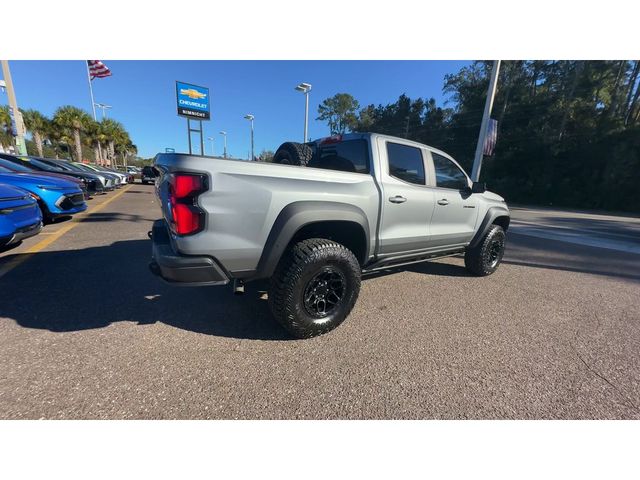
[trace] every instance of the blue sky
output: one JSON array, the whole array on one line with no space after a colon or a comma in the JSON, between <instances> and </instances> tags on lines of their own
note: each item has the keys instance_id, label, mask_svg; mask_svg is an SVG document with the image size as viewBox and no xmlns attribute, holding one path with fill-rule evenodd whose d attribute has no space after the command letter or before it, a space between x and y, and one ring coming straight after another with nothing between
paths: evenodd
<instances>
[{"instance_id":1,"label":"blue sky","mask_svg":"<svg viewBox=\"0 0 640 480\"><path fill-rule=\"evenodd\" d=\"M246 159L250 147L249 122L242 117L249 112L255 115L255 150L257 155L264 148L274 150L285 140L303 140L304 96L293 88L301 82L311 83L309 135L313 138L329 135L325 122L316 121L318 103L337 93L351 93L362 105L391 103L404 92L411 97L434 97L440 105L444 100L442 89L445 74L456 72L470 62L454 61L118 61L103 60L114 76L93 80L95 100L114 106L106 115L124 123L137 147L140 156L150 157L168 147L187 152L186 119L176 116L175 81L179 80L209 87L211 96L211 121L203 123L206 138L213 135L215 154L222 154L222 137L217 133L224 129L228 134L228 153ZM11 61L10 66L19 106L24 109L35 108L50 117L58 106L69 104L91 111L84 61ZM206 153L210 154L211 143L206 141ZM0 95L0 103L7 103L6 95Z\"/></svg>"}]
</instances>

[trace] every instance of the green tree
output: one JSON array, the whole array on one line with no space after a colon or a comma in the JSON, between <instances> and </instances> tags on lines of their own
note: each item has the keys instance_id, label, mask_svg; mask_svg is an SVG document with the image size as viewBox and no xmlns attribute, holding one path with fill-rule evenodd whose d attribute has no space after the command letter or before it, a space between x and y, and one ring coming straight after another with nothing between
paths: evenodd
<instances>
[{"instance_id":1,"label":"green tree","mask_svg":"<svg viewBox=\"0 0 640 480\"><path fill-rule=\"evenodd\" d=\"M265 162L271 162L273 161L274 153L272 150L263 149L259 155L258 157L258 161Z\"/></svg>"},{"instance_id":2,"label":"green tree","mask_svg":"<svg viewBox=\"0 0 640 480\"><path fill-rule=\"evenodd\" d=\"M13 141L13 137L11 133L11 120L8 106L2 105L0 108L0 146L6 149L12 145Z\"/></svg>"},{"instance_id":3,"label":"green tree","mask_svg":"<svg viewBox=\"0 0 640 480\"><path fill-rule=\"evenodd\" d=\"M90 116L85 122L84 129L85 134L84 137L86 145L92 148L95 161L100 165L104 165L104 154L101 155L102 151L102 145L106 143L107 137L103 129L103 125L99 122L94 121Z\"/></svg>"},{"instance_id":4,"label":"green tree","mask_svg":"<svg viewBox=\"0 0 640 480\"><path fill-rule=\"evenodd\" d=\"M338 134L342 134L356 126L357 119L356 114L359 107L359 103L352 95L345 93L338 93L332 97L324 100L318 107L318 115L317 120L327 121L330 131L332 135Z\"/></svg>"},{"instance_id":5,"label":"green tree","mask_svg":"<svg viewBox=\"0 0 640 480\"><path fill-rule=\"evenodd\" d=\"M50 121L48 118L38 111L33 109L22 111L23 118L26 130L31 133L36 146L38 156L44 156L43 141L46 137Z\"/></svg>"},{"instance_id":6,"label":"green tree","mask_svg":"<svg viewBox=\"0 0 640 480\"><path fill-rule=\"evenodd\" d=\"M69 136L72 136L73 140L75 160L79 162L83 159L81 135L90 118L86 112L74 106L69 105L58 108L54 114L53 121L56 127L60 129L60 137L64 139L68 145Z\"/></svg>"},{"instance_id":7,"label":"green tree","mask_svg":"<svg viewBox=\"0 0 640 480\"><path fill-rule=\"evenodd\" d=\"M122 124L115 120L106 118L108 119L103 119L101 123L106 142L106 157L110 165L114 165L116 162L116 145L120 146L127 143L128 135Z\"/></svg>"}]
</instances>

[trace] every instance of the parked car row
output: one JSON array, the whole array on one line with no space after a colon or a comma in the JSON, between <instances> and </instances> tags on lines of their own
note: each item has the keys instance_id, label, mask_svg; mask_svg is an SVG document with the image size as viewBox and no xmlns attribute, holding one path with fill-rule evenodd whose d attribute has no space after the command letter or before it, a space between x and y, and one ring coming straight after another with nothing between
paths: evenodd
<instances>
[{"instance_id":1,"label":"parked car row","mask_svg":"<svg viewBox=\"0 0 640 480\"><path fill-rule=\"evenodd\" d=\"M87 201L95 195L107 193L134 180L131 174L96 165L73 162L65 160L13 155L0 153L0 249L5 250L17 245L24 239L38 234L44 225L55 222L59 218L72 216L87 209Z\"/></svg>"}]
</instances>

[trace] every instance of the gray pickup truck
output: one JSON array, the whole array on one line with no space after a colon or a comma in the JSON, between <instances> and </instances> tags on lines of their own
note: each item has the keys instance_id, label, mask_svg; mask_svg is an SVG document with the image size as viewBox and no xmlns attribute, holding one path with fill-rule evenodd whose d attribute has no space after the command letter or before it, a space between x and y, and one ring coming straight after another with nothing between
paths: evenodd
<instances>
[{"instance_id":1,"label":"gray pickup truck","mask_svg":"<svg viewBox=\"0 0 640 480\"><path fill-rule=\"evenodd\" d=\"M154 162L157 170L156 191L161 203L164 218L156 221L150 234L153 244L150 270L170 283L182 285L224 285L232 282L236 292L244 291L244 282L270 278L269 305L275 318L294 336L304 338L324 333L336 327L348 316L358 297L362 274L455 254L464 254L466 268L475 275L484 276L494 272L502 259L510 214L503 198L486 190L483 184L471 182L461 167L446 153L422 144L386 135L367 133L329 137L305 144L286 142L276 152L273 163L218 159L182 154L158 154Z\"/></svg>"}]
</instances>

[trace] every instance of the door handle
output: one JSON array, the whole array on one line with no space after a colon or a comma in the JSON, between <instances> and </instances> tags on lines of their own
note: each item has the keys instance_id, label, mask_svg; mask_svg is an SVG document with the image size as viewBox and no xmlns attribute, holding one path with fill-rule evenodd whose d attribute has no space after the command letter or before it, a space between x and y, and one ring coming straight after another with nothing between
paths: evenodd
<instances>
[{"instance_id":1,"label":"door handle","mask_svg":"<svg viewBox=\"0 0 640 480\"><path fill-rule=\"evenodd\" d=\"M445 198L442 199L437 201L438 204L441 205L448 205L449 203L449 201Z\"/></svg>"},{"instance_id":2,"label":"door handle","mask_svg":"<svg viewBox=\"0 0 640 480\"><path fill-rule=\"evenodd\" d=\"M406 198L399 195L397 195L393 197L388 198L391 203L396 203L398 204L406 202L407 199Z\"/></svg>"}]
</instances>

